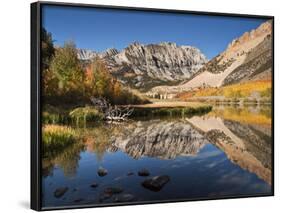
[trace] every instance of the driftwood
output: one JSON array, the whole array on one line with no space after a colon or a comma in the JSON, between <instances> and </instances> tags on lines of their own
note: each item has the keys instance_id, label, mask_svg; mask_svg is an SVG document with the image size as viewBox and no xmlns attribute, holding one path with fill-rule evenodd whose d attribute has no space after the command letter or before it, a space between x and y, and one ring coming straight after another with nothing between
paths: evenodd
<instances>
[{"instance_id":1,"label":"driftwood","mask_svg":"<svg viewBox=\"0 0 281 213\"><path fill-rule=\"evenodd\" d=\"M129 116L133 113L133 108L128 107L130 106L123 107L119 107L116 105L112 105L104 98L96 98L92 97L91 100L91 101L96 108L101 112L105 115L104 116L105 120L112 121L123 121L127 120Z\"/></svg>"}]
</instances>

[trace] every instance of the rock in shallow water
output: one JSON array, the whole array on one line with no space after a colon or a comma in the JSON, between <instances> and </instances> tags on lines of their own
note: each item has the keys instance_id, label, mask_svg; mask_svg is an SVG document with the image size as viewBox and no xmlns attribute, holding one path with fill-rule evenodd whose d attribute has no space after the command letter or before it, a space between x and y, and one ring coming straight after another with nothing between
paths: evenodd
<instances>
[{"instance_id":1,"label":"rock in shallow water","mask_svg":"<svg viewBox=\"0 0 281 213\"><path fill-rule=\"evenodd\" d=\"M143 169L139 171L138 174L140 176L149 176L150 174L148 170L147 169Z\"/></svg>"},{"instance_id":2,"label":"rock in shallow water","mask_svg":"<svg viewBox=\"0 0 281 213\"><path fill-rule=\"evenodd\" d=\"M98 170L98 172L97 172L100 177L104 177L103 176L107 175L108 171L106 169L102 167L101 166Z\"/></svg>"},{"instance_id":3,"label":"rock in shallow water","mask_svg":"<svg viewBox=\"0 0 281 213\"><path fill-rule=\"evenodd\" d=\"M128 176L134 175L134 172L128 172L127 175Z\"/></svg>"},{"instance_id":4,"label":"rock in shallow water","mask_svg":"<svg viewBox=\"0 0 281 213\"><path fill-rule=\"evenodd\" d=\"M61 197L68 191L68 187L59 187L61 188L57 188L54 192L54 196L57 198L60 198Z\"/></svg>"},{"instance_id":5,"label":"rock in shallow water","mask_svg":"<svg viewBox=\"0 0 281 213\"><path fill-rule=\"evenodd\" d=\"M99 201L102 202L105 200L110 199L113 195L114 194L118 194L123 192L123 189L120 187L109 187L107 188L101 193L99 197Z\"/></svg>"},{"instance_id":6,"label":"rock in shallow water","mask_svg":"<svg viewBox=\"0 0 281 213\"><path fill-rule=\"evenodd\" d=\"M94 188L98 187L98 183L94 182L90 185L93 189Z\"/></svg>"},{"instance_id":7,"label":"rock in shallow water","mask_svg":"<svg viewBox=\"0 0 281 213\"><path fill-rule=\"evenodd\" d=\"M100 202L104 202L103 201L111 198L113 194L111 193L102 192L104 193L100 194L99 199Z\"/></svg>"},{"instance_id":8,"label":"rock in shallow water","mask_svg":"<svg viewBox=\"0 0 281 213\"><path fill-rule=\"evenodd\" d=\"M77 199L76 199L72 202L77 203L79 203L85 200L83 198L79 198Z\"/></svg>"},{"instance_id":9,"label":"rock in shallow water","mask_svg":"<svg viewBox=\"0 0 281 213\"><path fill-rule=\"evenodd\" d=\"M165 184L169 182L170 180L169 176L165 175L161 176L157 176L147 179L146 180L142 182L142 186L152 191L155 191L156 192L161 190Z\"/></svg>"},{"instance_id":10,"label":"rock in shallow water","mask_svg":"<svg viewBox=\"0 0 281 213\"><path fill-rule=\"evenodd\" d=\"M116 194L124 192L122 191L124 190L120 187L109 187L105 189L104 192L104 193L111 194Z\"/></svg>"}]
</instances>

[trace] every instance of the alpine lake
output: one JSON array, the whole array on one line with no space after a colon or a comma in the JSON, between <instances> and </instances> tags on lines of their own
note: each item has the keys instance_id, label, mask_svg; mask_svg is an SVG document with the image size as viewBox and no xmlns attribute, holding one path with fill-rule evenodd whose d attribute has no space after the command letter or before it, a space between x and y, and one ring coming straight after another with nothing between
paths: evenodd
<instances>
[{"instance_id":1,"label":"alpine lake","mask_svg":"<svg viewBox=\"0 0 281 213\"><path fill-rule=\"evenodd\" d=\"M214 106L209 112L185 116L145 116L135 117L127 121L118 123L108 122L88 123L84 125L69 124L73 130L80 133L81 138L59 152L42 159L42 181L43 207L51 207L85 205L102 205L118 203L131 203L181 200L244 196L270 195L272 191L272 135L271 106L255 105L257 106Z\"/></svg>"}]
</instances>

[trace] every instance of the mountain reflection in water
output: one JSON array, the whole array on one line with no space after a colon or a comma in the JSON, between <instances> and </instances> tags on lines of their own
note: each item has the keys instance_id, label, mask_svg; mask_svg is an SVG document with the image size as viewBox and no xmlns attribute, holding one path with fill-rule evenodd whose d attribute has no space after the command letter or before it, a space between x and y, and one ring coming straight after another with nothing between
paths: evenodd
<instances>
[{"instance_id":1,"label":"mountain reflection in water","mask_svg":"<svg viewBox=\"0 0 281 213\"><path fill-rule=\"evenodd\" d=\"M153 121L138 122L131 126L126 128L126 129L121 136L115 137L112 140L112 146L116 147L134 158L138 159L143 156L150 157L154 157L164 159L173 159L179 156L183 156L196 155L201 148L209 141L187 122L179 120L180 121L171 121L151 120Z\"/></svg>"},{"instance_id":2,"label":"mountain reflection in water","mask_svg":"<svg viewBox=\"0 0 281 213\"><path fill-rule=\"evenodd\" d=\"M267 194L271 194L271 148L272 144L270 110L266 108L226 108L216 108L207 115L184 118L167 118L132 121L116 125L106 124L79 129L82 139L55 156L43 160L43 187L44 197L43 202L45 206L62 205L91 204L121 202L136 201L144 201L191 198ZM143 169L149 170L149 177L164 175L168 176L170 181L164 185L159 192L154 192L144 188L141 184L145 177L138 176L138 172ZM106 199L102 199L108 187L122 187L122 192ZM69 190L60 198L56 198L52 195L57 188L64 186ZM99 167L105 168L109 173L103 177L98 177L97 172ZM96 188L90 188L93 181L97 184Z\"/></svg>"}]
</instances>

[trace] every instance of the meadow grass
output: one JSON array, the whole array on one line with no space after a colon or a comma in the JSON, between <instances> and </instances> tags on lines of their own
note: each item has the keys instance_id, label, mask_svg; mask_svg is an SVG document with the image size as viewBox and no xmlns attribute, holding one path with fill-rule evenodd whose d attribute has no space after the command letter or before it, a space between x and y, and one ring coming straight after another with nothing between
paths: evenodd
<instances>
[{"instance_id":1,"label":"meadow grass","mask_svg":"<svg viewBox=\"0 0 281 213\"><path fill-rule=\"evenodd\" d=\"M45 124L68 124L74 121L78 124L83 123L85 123L89 121L100 121L103 117L102 113L99 112L96 108L89 106L82 107L78 107L73 109L64 109L56 107L50 105L46 105L43 109L42 118L42 122Z\"/></svg>"}]
</instances>

